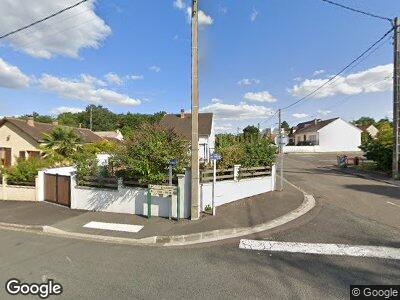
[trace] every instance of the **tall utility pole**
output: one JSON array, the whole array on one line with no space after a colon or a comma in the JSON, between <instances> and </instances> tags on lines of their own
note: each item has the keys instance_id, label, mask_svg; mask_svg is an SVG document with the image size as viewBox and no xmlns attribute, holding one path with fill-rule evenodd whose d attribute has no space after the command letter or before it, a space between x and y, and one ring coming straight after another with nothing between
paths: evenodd
<instances>
[{"instance_id":1,"label":"tall utility pole","mask_svg":"<svg viewBox=\"0 0 400 300\"><path fill-rule=\"evenodd\" d=\"M192 0L192 89L191 112L192 120L191 145L191 219L196 220L200 218L199 203L199 158L198 135L198 116L199 108L198 75L198 0Z\"/></svg>"},{"instance_id":2,"label":"tall utility pole","mask_svg":"<svg viewBox=\"0 0 400 300\"><path fill-rule=\"evenodd\" d=\"M398 17L394 19L394 81L393 86L394 88L393 108L393 130L394 140L393 163L393 178L398 179L400 176L400 137L399 133L400 127L400 20Z\"/></svg>"},{"instance_id":3,"label":"tall utility pole","mask_svg":"<svg viewBox=\"0 0 400 300\"><path fill-rule=\"evenodd\" d=\"M279 127L278 140L277 138L278 144L278 152L280 160L280 191L283 191L283 152L282 145L280 142L282 135L281 130L282 132L281 123L281 110L280 108L278 112L279 114Z\"/></svg>"}]
</instances>

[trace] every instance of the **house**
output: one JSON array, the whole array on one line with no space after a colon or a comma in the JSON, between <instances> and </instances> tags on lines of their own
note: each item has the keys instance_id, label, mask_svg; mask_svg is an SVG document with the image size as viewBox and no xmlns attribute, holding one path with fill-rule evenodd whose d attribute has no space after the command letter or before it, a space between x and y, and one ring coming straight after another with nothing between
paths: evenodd
<instances>
[{"instance_id":1,"label":"house","mask_svg":"<svg viewBox=\"0 0 400 300\"><path fill-rule=\"evenodd\" d=\"M378 133L379 133L379 129L377 129L374 125L370 124L371 125L358 125L356 126L364 132L367 132L371 137L375 139Z\"/></svg>"},{"instance_id":2,"label":"house","mask_svg":"<svg viewBox=\"0 0 400 300\"><path fill-rule=\"evenodd\" d=\"M200 160L205 161L209 161L209 156L213 153L215 145L215 138L213 117L213 113L199 113L199 156ZM191 141L191 114L186 112L182 109L180 114L167 114L161 119L160 124L161 126L172 129L176 133L182 136L185 140Z\"/></svg>"},{"instance_id":3,"label":"house","mask_svg":"<svg viewBox=\"0 0 400 300\"><path fill-rule=\"evenodd\" d=\"M321 152L330 152L353 151L360 151L359 147L361 144L361 130L350 123L340 118L335 118L331 119L325 120L318 119L298 124L293 130L294 141L296 146L318 146L318 150Z\"/></svg>"},{"instance_id":4,"label":"house","mask_svg":"<svg viewBox=\"0 0 400 300\"><path fill-rule=\"evenodd\" d=\"M106 131L96 132L94 133L105 139L111 142L120 143L124 140L122 133L118 130L114 131Z\"/></svg>"},{"instance_id":5,"label":"house","mask_svg":"<svg viewBox=\"0 0 400 300\"><path fill-rule=\"evenodd\" d=\"M40 145L45 141L43 140L44 134L48 134L58 125L57 121L51 124L36 122L31 117L26 120L13 118L4 118L0 120L0 165L7 166L15 164L18 158L27 159L27 158L38 157L41 155ZM79 136L80 136L84 144L96 142L103 139L88 129L80 128L73 128L73 131Z\"/></svg>"}]
</instances>

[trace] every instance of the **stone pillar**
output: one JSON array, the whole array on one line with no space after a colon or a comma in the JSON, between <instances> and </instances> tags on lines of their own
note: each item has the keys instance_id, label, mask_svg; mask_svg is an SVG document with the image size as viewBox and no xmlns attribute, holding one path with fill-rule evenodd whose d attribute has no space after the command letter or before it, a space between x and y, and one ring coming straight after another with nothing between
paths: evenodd
<instances>
[{"instance_id":1,"label":"stone pillar","mask_svg":"<svg viewBox=\"0 0 400 300\"><path fill-rule=\"evenodd\" d=\"M239 174L241 165L234 165L234 172L233 170L234 174L234 181L238 181L239 179Z\"/></svg>"},{"instance_id":2,"label":"stone pillar","mask_svg":"<svg viewBox=\"0 0 400 300\"><path fill-rule=\"evenodd\" d=\"M178 180L179 194L180 213L179 218L185 218L185 211L186 207L184 206L188 205L185 203L185 176L186 175L181 174L177 175ZM174 207L177 207L177 196L176 199L176 206ZM173 214L176 215L177 211Z\"/></svg>"},{"instance_id":3,"label":"stone pillar","mask_svg":"<svg viewBox=\"0 0 400 300\"><path fill-rule=\"evenodd\" d=\"M38 174L36 182L36 200L39 201L44 201L44 178L45 172L43 169L42 171L38 171Z\"/></svg>"}]
</instances>

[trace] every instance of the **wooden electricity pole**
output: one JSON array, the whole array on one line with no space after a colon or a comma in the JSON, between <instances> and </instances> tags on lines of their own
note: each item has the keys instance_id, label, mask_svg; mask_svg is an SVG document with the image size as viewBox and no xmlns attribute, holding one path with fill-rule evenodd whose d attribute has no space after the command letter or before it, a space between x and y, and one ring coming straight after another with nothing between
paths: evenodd
<instances>
[{"instance_id":1,"label":"wooden electricity pole","mask_svg":"<svg viewBox=\"0 0 400 300\"><path fill-rule=\"evenodd\" d=\"M191 219L196 220L200 218L199 201L199 158L198 135L198 121L199 103L198 80L198 0L192 0L192 88L191 111L192 120L191 121L191 160Z\"/></svg>"},{"instance_id":2,"label":"wooden electricity pole","mask_svg":"<svg viewBox=\"0 0 400 300\"><path fill-rule=\"evenodd\" d=\"M393 163L393 178L399 179L400 175L400 137L399 133L400 127L400 20L398 17L394 19L394 80L393 87L394 91L393 106L393 128L394 140Z\"/></svg>"}]
</instances>

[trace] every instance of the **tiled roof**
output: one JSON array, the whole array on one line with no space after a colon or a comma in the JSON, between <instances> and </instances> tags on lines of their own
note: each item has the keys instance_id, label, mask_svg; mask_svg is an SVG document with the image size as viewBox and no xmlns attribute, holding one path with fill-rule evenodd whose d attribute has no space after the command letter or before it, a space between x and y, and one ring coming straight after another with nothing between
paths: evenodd
<instances>
[{"instance_id":1,"label":"tiled roof","mask_svg":"<svg viewBox=\"0 0 400 300\"><path fill-rule=\"evenodd\" d=\"M51 131L58 125L37 122L33 122L34 126L29 125L26 120L11 118L5 118L0 121L0 126L2 126L7 122L12 124L39 143L43 142L43 135L51 133ZM74 133L81 137L84 143L91 143L103 140L102 138L94 133L88 129L82 128L76 128L68 127L72 128Z\"/></svg>"},{"instance_id":2,"label":"tiled roof","mask_svg":"<svg viewBox=\"0 0 400 300\"><path fill-rule=\"evenodd\" d=\"M301 123L297 126L299 127L300 124L300 129L296 130L295 135L300 134L302 134L312 132L316 132L322 128L335 121L339 119L340 118L332 118L334 119L322 120L314 120L307 122Z\"/></svg>"},{"instance_id":3,"label":"tiled roof","mask_svg":"<svg viewBox=\"0 0 400 300\"><path fill-rule=\"evenodd\" d=\"M160 121L160 125L172 129L178 134L189 140L191 139L191 114L185 113L183 118L180 117L180 115L170 114L165 115ZM199 136L208 136L211 134L213 118L213 113L199 113Z\"/></svg>"}]
</instances>

